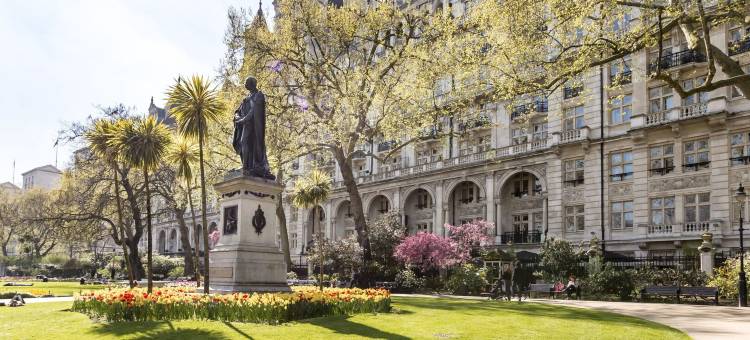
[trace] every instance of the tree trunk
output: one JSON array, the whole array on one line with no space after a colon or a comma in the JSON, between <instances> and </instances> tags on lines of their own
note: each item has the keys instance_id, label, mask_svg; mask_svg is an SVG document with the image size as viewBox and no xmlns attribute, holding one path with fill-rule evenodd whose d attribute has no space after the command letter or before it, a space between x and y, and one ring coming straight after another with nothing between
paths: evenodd
<instances>
[{"instance_id":1,"label":"tree trunk","mask_svg":"<svg viewBox=\"0 0 750 340\"><path fill-rule=\"evenodd\" d=\"M283 204L283 199L281 194L277 195L276 204L276 214L279 221L279 229L284 256L287 267L287 272L290 272L292 269L292 263L290 254L288 232L287 227L287 223L284 209ZM283 170L279 169L276 177L279 184L283 185Z\"/></svg>"},{"instance_id":2,"label":"tree trunk","mask_svg":"<svg viewBox=\"0 0 750 340\"><path fill-rule=\"evenodd\" d=\"M129 286L132 288L134 287L134 277L133 270L130 259L128 255L128 251L125 238L123 217L122 210L122 204L120 196L118 173L117 166L113 166L114 177L115 191L116 205L116 209L118 220L120 243L122 247L123 253L123 257L128 275ZM114 232L117 234L117 231Z\"/></svg>"},{"instance_id":3,"label":"tree trunk","mask_svg":"<svg viewBox=\"0 0 750 340\"><path fill-rule=\"evenodd\" d=\"M204 239L204 293L209 294L210 290L209 286L210 282L209 257L209 252L208 229L206 212L207 214L207 202L205 182L204 159L204 144L202 120L199 117L199 151L201 196L202 218L202 227Z\"/></svg>"},{"instance_id":4,"label":"tree trunk","mask_svg":"<svg viewBox=\"0 0 750 340\"><path fill-rule=\"evenodd\" d=\"M349 195L351 211L353 216L358 242L363 249L363 264L362 269L358 276L358 281L357 285L361 287L369 287L371 283L370 263L372 258L367 224L365 219L363 205L356 181L353 174L350 162L344 155L343 149L335 149L333 153L336 159L344 181L345 186Z\"/></svg>"},{"instance_id":5,"label":"tree trunk","mask_svg":"<svg viewBox=\"0 0 750 340\"><path fill-rule=\"evenodd\" d=\"M185 222L184 215L185 209L175 207L174 210L178 224L180 232L180 241L183 246L184 270L183 275L188 277L192 277L194 273L194 266L192 248L191 250L190 243L189 230Z\"/></svg>"},{"instance_id":6,"label":"tree trunk","mask_svg":"<svg viewBox=\"0 0 750 340\"><path fill-rule=\"evenodd\" d=\"M193 203L192 198L192 190L190 180L186 178L186 184L188 200L191 212L192 223L193 229L193 240L194 250L193 254L194 258L194 271L196 282L197 287L200 287L201 275L200 269L199 254L199 245L200 239L199 234L197 228L197 224L195 212Z\"/></svg>"},{"instance_id":7,"label":"tree trunk","mask_svg":"<svg viewBox=\"0 0 750 340\"><path fill-rule=\"evenodd\" d=\"M133 271L134 280L139 280L145 277L145 271L139 255L138 243L133 240L128 240L127 245L129 249L129 257L130 261Z\"/></svg>"},{"instance_id":8,"label":"tree trunk","mask_svg":"<svg viewBox=\"0 0 750 340\"><path fill-rule=\"evenodd\" d=\"M144 181L146 197L147 235L147 292L151 293L153 289L152 254L152 231L151 208L151 204L149 182L148 170L144 168Z\"/></svg>"}]
</instances>

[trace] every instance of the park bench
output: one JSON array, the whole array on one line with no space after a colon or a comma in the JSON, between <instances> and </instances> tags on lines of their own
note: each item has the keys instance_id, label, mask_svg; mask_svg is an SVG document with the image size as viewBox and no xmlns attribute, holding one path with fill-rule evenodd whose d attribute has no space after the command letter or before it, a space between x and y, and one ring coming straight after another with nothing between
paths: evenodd
<instances>
[{"instance_id":1,"label":"park bench","mask_svg":"<svg viewBox=\"0 0 750 340\"><path fill-rule=\"evenodd\" d=\"M541 293L548 294L548 298L553 298L557 292L558 293L560 292L555 290L554 284L542 283L537 283L535 284L530 284L529 291L529 293Z\"/></svg>"},{"instance_id":2,"label":"park bench","mask_svg":"<svg viewBox=\"0 0 750 340\"><path fill-rule=\"evenodd\" d=\"M649 296L672 297L676 297L678 304L680 300L679 287L675 286L647 286L641 290L641 299L644 300Z\"/></svg>"},{"instance_id":3,"label":"park bench","mask_svg":"<svg viewBox=\"0 0 750 340\"><path fill-rule=\"evenodd\" d=\"M714 287L680 287L679 295L684 297L688 297L701 298L704 300L708 300L712 298L714 305L718 305L719 293L718 288Z\"/></svg>"},{"instance_id":4,"label":"park bench","mask_svg":"<svg viewBox=\"0 0 750 340\"><path fill-rule=\"evenodd\" d=\"M375 287L377 288L381 288L389 290L391 290L397 287L397 286L396 282L390 281L378 281L380 282L375 282Z\"/></svg>"}]
</instances>

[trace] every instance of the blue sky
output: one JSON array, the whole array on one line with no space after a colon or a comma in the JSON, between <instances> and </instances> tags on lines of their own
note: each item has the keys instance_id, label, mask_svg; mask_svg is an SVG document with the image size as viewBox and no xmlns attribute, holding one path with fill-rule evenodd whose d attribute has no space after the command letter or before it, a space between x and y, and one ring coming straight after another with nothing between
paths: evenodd
<instances>
[{"instance_id":1,"label":"blue sky","mask_svg":"<svg viewBox=\"0 0 750 340\"><path fill-rule=\"evenodd\" d=\"M246 8L254 14L259 5L256 0L0 0L0 41L3 47L0 60L0 182L11 181L13 160L16 162L15 183L20 183L20 174L37 166L55 163L55 150L53 146L59 130L74 121L80 121L97 111L95 107L123 103L145 113L152 95L157 105L163 106L165 90L178 75L200 74L213 77L224 53L223 38L226 27L226 12L230 6ZM59 150L59 167L65 168L73 146L62 146ZM273 16L270 0L262 6L268 18Z\"/></svg>"}]
</instances>

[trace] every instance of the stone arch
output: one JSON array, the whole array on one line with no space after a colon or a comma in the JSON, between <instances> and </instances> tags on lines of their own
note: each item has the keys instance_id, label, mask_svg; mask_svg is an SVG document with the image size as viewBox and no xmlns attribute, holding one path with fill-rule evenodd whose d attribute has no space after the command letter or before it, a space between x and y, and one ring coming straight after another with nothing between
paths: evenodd
<instances>
[{"instance_id":1,"label":"stone arch","mask_svg":"<svg viewBox=\"0 0 750 340\"><path fill-rule=\"evenodd\" d=\"M160 230L157 239L157 249L159 254L164 254L166 251L166 235L165 230Z\"/></svg>"},{"instance_id":2,"label":"stone arch","mask_svg":"<svg viewBox=\"0 0 750 340\"><path fill-rule=\"evenodd\" d=\"M432 192L426 188L419 187L409 191L405 196L402 210L404 223L410 235L419 232L433 232L434 228L435 198L434 192Z\"/></svg>"},{"instance_id":3,"label":"stone arch","mask_svg":"<svg viewBox=\"0 0 750 340\"><path fill-rule=\"evenodd\" d=\"M517 174L525 172L532 174L538 179L542 187L542 191L547 191L547 183L546 178L544 173L538 169L532 168L521 168L508 171L501 175L496 182L495 192L499 192L511 178Z\"/></svg>"},{"instance_id":4,"label":"stone arch","mask_svg":"<svg viewBox=\"0 0 750 340\"><path fill-rule=\"evenodd\" d=\"M333 234L331 238L335 240L341 239L348 236L350 234L354 233L354 222L351 210L351 202L348 200L343 200L336 205L334 210L332 210L333 216L332 220L333 222Z\"/></svg>"},{"instance_id":5,"label":"stone arch","mask_svg":"<svg viewBox=\"0 0 750 340\"><path fill-rule=\"evenodd\" d=\"M486 203L487 197L483 192L482 187L475 181L467 179L458 182L451 186L451 190L447 196L447 204L443 205L448 209L448 217L446 222L456 226L477 219L486 219Z\"/></svg>"},{"instance_id":6,"label":"stone arch","mask_svg":"<svg viewBox=\"0 0 750 340\"><path fill-rule=\"evenodd\" d=\"M405 189L401 196L401 202L399 202L399 207L400 211L404 211L407 199L411 194L417 190L421 189L427 191L433 199L433 204L437 196L435 190L431 186L422 184L422 185L413 186Z\"/></svg>"},{"instance_id":7,"label":"stone arch","mask_svg":"<svg viewBox=\"0 0 750 340\"><path fill-rule=\"evenodd\" d=\"M486 183L479 178L475 177L466 177L454 179L445 187L444 192L444 196L446 203L450 196L458 185L462 183L469 182L474 183L479 189L479 195L483 198L487 197L487 188L485 188Z\"/></svg>"},{"instance_id":8,"label":"stone arch","mask_svg":"<svg viewBox=\"0 0 750 340\"><path fill-rule=\"evenodd\" d=\"M381 194L377 194L368 201L366 206L367 208L367 215L370 220L375 220L381 215L385 213L393 210L393 205L391 200L388 196Z\"/></svg>"},{"instance_id":9,"label":"stone arch","mask_svg":"<svg viewBox=\"0 0 750 340\"><path fill-rule=\"evenodd\" d=\"M533 168L525 168L507 172L501 177L498 184L496 197L500 203L498 218L498 230L501 237L501 243L529 244L541 242L541 236L544 229L545 218L544 213L544 193L547 189L546 182L543 172Z\"/></svg>"},{"instance_id":10,"label":"stone arch","mask_svg":"<svg viewBox=\"0 0 750 340\"><path fill-rule=\"evenodd\" d=\"M178 243L177 233L176 229L172 229L169 234L168 243L168 251L169 253L173 253L177 252L178 246L177 241Z\"/></svg>"}]
</instances>

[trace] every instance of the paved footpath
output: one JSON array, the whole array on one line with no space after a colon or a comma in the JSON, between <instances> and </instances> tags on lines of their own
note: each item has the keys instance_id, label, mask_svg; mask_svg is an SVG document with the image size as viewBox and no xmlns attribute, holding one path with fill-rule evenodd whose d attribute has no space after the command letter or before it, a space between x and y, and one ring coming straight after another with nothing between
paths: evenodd
<instances>
[{"instance_id":1,"label":"paved footpath","mask_svg":"<svg viewBox=\"0 0 750 340\"><path fill-rule=\"evenodd\" d=\"M24 300L26 304L34 303L53 302L58 302L73 301L73 297L71 296L67 296L69 297L59 297L37 298L28 298L24 299ZM10 299L0 299L0 302L4 302L7 306L9 303Z\"/></svg>"},{"instance_id":2,"label":"paved footpath","mask_svg":"<svg viewBox=\"0 0 750 340\"><path fill-rule=\"evenodd\" d=\"M750 308L744 308L721 306L674 304L592 301L570 300L531 299L534 302L588 308L632 316L663 324L683 331L696 340L750 339Z\"/></svg>"},{"instance_id":3,"label":"paved footpath","mask_svg":"<svg viewBox=\"0 0 750 340\"><path fill-rule=\"evenodd\" d=\"M750 307L741 309L737 307L702 305L671 304L617 302L571 300L537 299L524 300L524 301L568 306L572 307L589 308L641 318L669 326L680 330L697 340L732 340L737 339L750 340ZM486 300L486 298L471 296L392 294L396 296L410 296L455 298L477 300Z\"/></svg>"}]
</instances>

